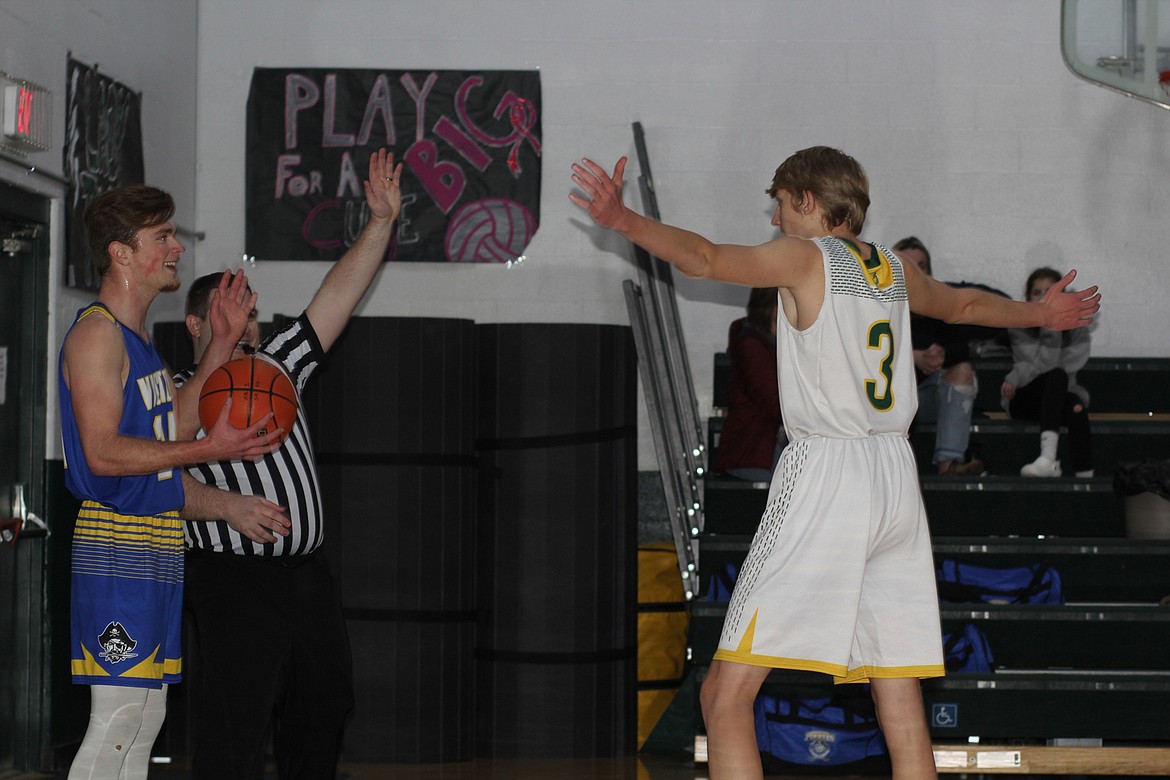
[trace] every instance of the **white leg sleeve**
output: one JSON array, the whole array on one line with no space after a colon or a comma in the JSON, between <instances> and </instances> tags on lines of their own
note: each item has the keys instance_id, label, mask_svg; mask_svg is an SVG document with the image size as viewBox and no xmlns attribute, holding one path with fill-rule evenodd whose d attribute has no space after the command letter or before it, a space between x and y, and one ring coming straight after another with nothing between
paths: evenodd
<instances>
[{"instance_id":1,"label":"white leg sleeve","mask_svg":"<svg viewBox=\"0 0 1170 780\"><path fill-rule=\"evenodd\" d=\"M138 734L126 756L119 780L147 780L152 748L165 719L166 709L167 687L165 683L161 689L147 689L146 701L142 711L141 725Z\"/></svg>"},{"instance_id":2,"label":"white leg sleeve","mask_svg":"<svg viewBox=\"0 0 1170 780\"><path fill-rule=\"evenodd\" d=\"M162 723L165 712L166 688L159 690L116 686L91 685L91 710L89 724L84 738L68 774L68 780L112 780L116 778L146 779L150 749ZM152 728L146 725L147 720L153 722ZM148 714L148 701L152 705Z\"/></svg>"}]
</instances>

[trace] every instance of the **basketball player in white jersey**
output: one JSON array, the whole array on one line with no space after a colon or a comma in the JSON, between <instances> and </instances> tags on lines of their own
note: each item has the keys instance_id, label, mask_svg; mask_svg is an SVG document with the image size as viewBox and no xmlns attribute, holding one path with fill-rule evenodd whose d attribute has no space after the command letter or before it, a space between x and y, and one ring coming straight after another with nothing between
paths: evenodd
<instances>
[{"instance_id":1,"label":"basketball player in white jersey","mask_svg":"<svg viewBox=\"0 0 1170 780\"><path fill-rule=\"evenodd\" d=\"M715 244L697 234L657 222L626 208L621 197L626 158L619 159L612 174L587 158L572 166L572 180L583 193L568 196L600 226L615 231L688 276L779 290L778 344L780 399L788 444L773 477L768 504L731 599L719 647L701 692L711 774L715 778L762 778L752 704L772 667L829 673L839 682L869 682L896 779L937 777L923 708L919 679L944 675L939 617L929 533L907 432L918 406L909 327L910 311L950 322L1007 327L1036 326L1062 330L1088 325L1100 306L1096 287L1074 293L1065 290L1076 274L1070 271L1039 303L1016 302L972 288L951 288L901 261L883 246L859 241L869 201L867 176L856 160L833 148L815 147L795 153L779 167L767 192L777 203L772 222L784 235L758 246Z\"/></svg>"}]
</instances>

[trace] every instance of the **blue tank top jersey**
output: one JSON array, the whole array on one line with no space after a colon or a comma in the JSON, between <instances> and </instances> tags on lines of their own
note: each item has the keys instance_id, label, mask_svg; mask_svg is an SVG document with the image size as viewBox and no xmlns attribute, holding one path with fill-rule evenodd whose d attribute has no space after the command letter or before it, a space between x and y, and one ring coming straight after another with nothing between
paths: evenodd
<instances>
[{"instance_id":1,"label":"blue tank top jersey","mask_svg":"<svg viewBox=\"0 0 1170 780\"><path fill-rule=\"evenodd\" d=\"M59 362L58 380L66 486L77 498L93 500L123 515L151 515L182 509L184 499L179 470L171 469L152 474L112 477L95 475L90 471L84 455L73 409L72 396L60 369L63 359L63 349ZM118 430L124 436L155 440L175 440L174 404L165 366L155 347L130 328L121 324L103 304L95 302L79 311L74 325L86 316L105 316L120 329L128 355L130 370L123 391L123 411Z\"/></svg>"}]
</instances>

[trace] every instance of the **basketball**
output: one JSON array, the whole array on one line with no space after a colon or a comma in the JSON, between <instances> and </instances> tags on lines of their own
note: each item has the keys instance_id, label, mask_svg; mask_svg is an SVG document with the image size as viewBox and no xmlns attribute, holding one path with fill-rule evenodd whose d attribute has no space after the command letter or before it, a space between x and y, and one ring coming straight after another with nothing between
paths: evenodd
<instances>
[{"instance_id":1,"label":"basketball","mask_svg":"<svg viewBox=\"0 0 1170 780\"><path fill-rule=\"evenodd\" d=\"M298 399L294 386L283 368L270 358L258 354L228 361L215 370L206 380L201 390L199 404L199 419L204 429L210 431L218 418L224 403L229 397L233 400L228 419L233 426L241 429L249 427L270 411L274 412L274 418L270 425L258 431L257 436L267 435L272 426L283 428L282 442L290 432L298 414Z\"/></svg>"}]
</instances>

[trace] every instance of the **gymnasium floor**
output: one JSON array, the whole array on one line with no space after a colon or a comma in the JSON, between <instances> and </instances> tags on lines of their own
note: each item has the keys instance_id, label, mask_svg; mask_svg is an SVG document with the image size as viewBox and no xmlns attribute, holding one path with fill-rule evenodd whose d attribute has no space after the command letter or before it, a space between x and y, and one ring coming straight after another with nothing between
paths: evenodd
<instances>
[{"instance_id":1,"label":"gymnasium floor","mask_svg":"<svg viewBox=\"0 0 1170 780\"><path fill-rule=\"evenodd\" d=\"M479 760L468 762L441 764L341 765L336 780L706 780L708 776L705 765L696 768L693 763L666 758L650 756L630 759L522 760ZM150 772L150 780L185 780L190 777L186 767L176 765L166 766L154 765ZM0 773L0 780L62 780L67 776L64 771L56 775L32 774L9 776ZM276 778L276 773L270 769L265 778Z\"/></svg>"},{"instance_id":2,"label":"gymnasium floor","mask_svg":"<svg viewBox=\"0 0 1170 780\"><path fill-rule=\"evenodd\" d=\"M709 780L705 764L697 766L689 761L657 756L639 756L631 759L519 760L477 760L468 762L441 764L341 765L336 780ZM155 765L150 772L150 780L187 780L190 776L185 766L163 766ZM0 780L64 780L66 771L55 775L31 774L8 776L0 772ZM768 775L769 780L807 780L807 775L802 778ZM265 780L275 780L277 774L270 768ZM870 775L866 780L889 780Z\"/></svg>"},{"instance_id":3,"label":"gymnasium floor","mask_svg":"<svg viewBox=\"0 0 1170 780\"><path fill-rule=\"evenodd\" d=\"M477 760L468 762L441 764L423 764L341 765L336 780L709 780L705 765L697 766L690 762L658 756L639 756L633 759L517 760ZM188 780L190 775L185 766L156 766L150 770L150 780ZM11 775L0 772L0 780L64 780L66 771L54 775L40 774ZM1048 780L1087 780L1081 775L1056 776L1011 774L1013 778L1044 778ZM768 775L766 780L807 780L808 776ZM1135 776L1112 776L1096 775L1093 780L1136 780ZM992 778L1000 775L944 775L940 778ZM868 775L864 780L890 780L886 777ZM265 780L276 780L276 773L270 768ZM822 777L861 777L855 776L821 774Z\"/></svg>"}]
</instances>

